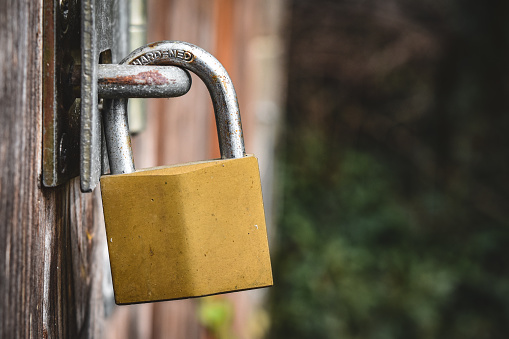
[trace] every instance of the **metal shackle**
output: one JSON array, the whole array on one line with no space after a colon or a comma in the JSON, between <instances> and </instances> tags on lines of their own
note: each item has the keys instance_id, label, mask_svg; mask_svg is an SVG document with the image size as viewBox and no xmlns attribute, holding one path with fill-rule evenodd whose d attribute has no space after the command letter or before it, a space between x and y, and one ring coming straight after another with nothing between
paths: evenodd
<instances>
[{"instance_id":1,"label":"metal shackle","mask_svg":"<svg viewBox=\"0 0 509 339\"><path fill-rule=\"evenodd\" d=\"M190 43L178 41L162 41L149 44L135 50L120 63L134 65L166 65L177 66L193 72L204 82L211 96L216 120L221 158L240 158L245 156L245 149L239 108L236 93L231 80L226 70L216 58L204 50ZM112 174L130 173L135 171L129 135L127 117L127 99L112 99L104 101L104 108L103 119L108 153L110 161L110 169Z\"/></svg>"}]
</instances>

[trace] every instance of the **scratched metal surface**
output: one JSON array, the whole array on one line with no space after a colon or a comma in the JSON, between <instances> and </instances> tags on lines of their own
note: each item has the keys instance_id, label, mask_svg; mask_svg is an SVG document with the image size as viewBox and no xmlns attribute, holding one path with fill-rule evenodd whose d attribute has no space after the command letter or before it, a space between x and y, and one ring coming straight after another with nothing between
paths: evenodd
<instances>
[{"instance_id":1,"label":"scratched metal surface","mask_svg":"<svg viewBox=\"0 0 509 339\"><path fill-rule=\"evenodd\" d=\"M187 71L177 67L161 66L141 66L108 64L100 64L98 67L98 91L99 97L106 98L165 98L181 96L187 93L191 86L191 76Z\"/></svg>"},{"instance_id":2,"label":"scratched metal surface","mask_svg":"<svg viewBox=\"0 0 509 339\"><path fill-rule=\"evenodd\" d=\"M97 69L98 87L98 94L99 98L164 98L181 96L187 93L191 87L192 79L187 71L177 67L159 66L141 66L110 64L99 64ZM80 86L81 82L81 67L74 67L72 71L71 82L76 97L80 96L81 90Z\"/></svg>"},{"instance_id":3,"label":"scratched metal surface","mask_svg":"<svg viewBox=\"0 0 509 339\"><path fill-rule=\"evenodd\" d=\"M102 138L100 116L98 108L97 75L97 66L99 62L99 53L106 51L111 51L112 63L116 63L122 55L127 55L126 50L128 46L128 19L126 2L110 1L82 0L81 5L81 63L82 67L81 88L80 174L81 178L80 183L82 192L88 192L93 190L99 181L102 167Z\"/></svg>"}]
</instances>

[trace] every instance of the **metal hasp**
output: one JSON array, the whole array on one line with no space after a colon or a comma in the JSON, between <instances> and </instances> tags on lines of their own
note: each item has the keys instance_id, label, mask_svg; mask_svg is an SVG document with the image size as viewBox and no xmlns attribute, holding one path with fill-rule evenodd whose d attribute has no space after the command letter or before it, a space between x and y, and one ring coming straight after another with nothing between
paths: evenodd
<instances>
[{"instance_id":1,"label":"metal hasp","mask_svg":"<svg viewBox=\"0 0 509 339\"><path fill-rule=\"evenodd\" d=\"M137 49L124 59L120 64L143 65L171 65L181 67L193 72L203 80L212 98L216 121L221 155L222 159L233 158L241 158L245 156L245 151L240 114L236 93L231 80L227 72L218 60L208 52L192 44L178 41L160 41ZM105 112L103 116L111 173L118 174L135 172L128 130L127 115L127 99L114 99L104 101Z\"/></svg>"},{"instance_id":2,"label":"metal hasp","mask_svg":"<svg viewBox=\"0 0 509 339\"><path fill-rule=\"evenodd\" d=\"M189 72L177 67L157 66L140 66L109 64L99 64L97 69L98 85L98 94L100 98L165 98L182 96L188 92L191 86L192 81ZM75 95L80 97L81 67L77 67L73 72L71 84L76 88Z\"/></svg>"},{"instance_id":3,"label":"metal hasp","mask_svg":"<svg viewBox=\"0 0 509 339\"><path fill-rule=\"evenodd\" d=\"M118 62L128 51L128 4L124 1L102 0L44 0L43 59L43 155L42 184L47 187L59 186L82 172L82 190L90 191L98 181L101 170L101 134L97 109L98 103L97 90L96 65L101 62L106 63ZM84 70L81 87L85 94L81 102L71 83L72 70L81 64ZM83 147L81 130L85 130L89 143ZM81 166L80 154L89 160L85 169Z\"/></svg>"},{"instance_id":4,"label":"metal hasp","mask_svg":"<svg viewBox=\"0 0 509 339\"><path fill-rule=\"evenodd\" d=\"M126 65L100 64L98 67L98 93L101 98L165 98L182 96L188 92L191 86L192 81L189 73L181 68L161 66L136 66Z\"/></svg>"},{"instance_id":5,"label":"metal hasp","mask_svg":"<svg viewBox=\"0 0 509 339\"><path fill-rule=\"evenodd\" d=\"M175 97L187 93L191 84L191 79L187 71L174 67L149 67L112 65L127 55L128 41L128 13L127 2L108 0L101 1L91 0L47 0L44 5L43 60L44 69L43 84L43 153L42 184L47 187L54 187L64 183L77 175L81 175L81 190L86 193L94 189L106 167L106 153L104 149L100 115L98 104L101 97Z\"/></svg>"}]
</instances>

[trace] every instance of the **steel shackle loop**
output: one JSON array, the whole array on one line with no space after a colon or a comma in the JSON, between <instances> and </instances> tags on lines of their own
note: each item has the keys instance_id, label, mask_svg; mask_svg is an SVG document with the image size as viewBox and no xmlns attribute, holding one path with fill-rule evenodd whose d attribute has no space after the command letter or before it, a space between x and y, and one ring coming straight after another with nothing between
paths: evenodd
<instances>
[{"instance_id":1,"label":"steel shackle loop","mask_svg":"<svg viewBox=\"0 0 509 339\"><path fill-rule=\"evenodd\" d=\"M144 65L166 65L177 66L193 72L204 82L210 94L213 104L218 134L219 144L222 159L231 158L241 158L245 156L245 149L239 108L236 93L231 80L226 70L216 58L204 50L190 43L178 41L162 41L149 44L135 50L119 64ZM111 99L104 102L105 111L104 116L104 124L111 170L111 174L117 174L134 172L134 165L128 130L127 117L127 99Z\"/></svg>"}]
</instances>

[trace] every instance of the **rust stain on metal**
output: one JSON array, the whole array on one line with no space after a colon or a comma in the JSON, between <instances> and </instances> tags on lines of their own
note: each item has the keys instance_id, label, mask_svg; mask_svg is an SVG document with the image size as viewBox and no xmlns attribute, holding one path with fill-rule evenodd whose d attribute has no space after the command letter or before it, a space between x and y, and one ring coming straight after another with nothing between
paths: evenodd
<instances>
[{"instance_id":1,"label":"rust stain on metal","mask_svg":"<svg viewBox=\"0 0 509 339\"><path fill-rule=\"evenodd\" d=\"M132 85L134 84L145 85L165 85L169 82L176 83L175 79L168 79L158 71L154 70L150 70L152 71L142 72L135 75L123 76L119 76L111 78L107 78L99 79L98 83L102 84Z\"/></svg>"},{"instance_id":2,"label":"rust stain on metal","mask_svg":"<svg viewBox=\"0 0 509 339\"><path fill-rule=\"evenodd\" d=\"M227 91L228 91L228 78L225 77L221 75L218 75L211 73L210 76L212 80L213 83L220 83L224 86L224 90Z\"/></svg>"}]
</instances>

